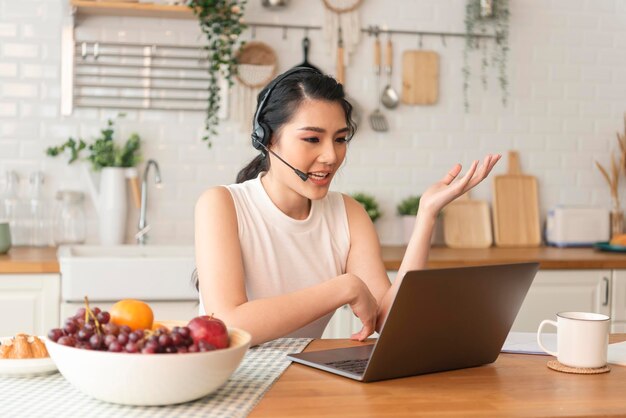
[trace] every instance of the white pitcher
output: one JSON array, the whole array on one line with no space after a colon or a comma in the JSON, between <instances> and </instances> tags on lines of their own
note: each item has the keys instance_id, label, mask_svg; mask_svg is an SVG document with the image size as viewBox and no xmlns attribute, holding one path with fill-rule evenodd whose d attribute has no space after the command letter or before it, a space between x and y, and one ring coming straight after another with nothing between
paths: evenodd
<instances>
[{"instance_id":1,"label":"white pitcher","mask_svg":"<svg viewBox=\"0 0 626 418\"><path fill-rule=\"evenodd\" d=\"M100 243L103 245L116 245L123 244L126 233L126 222L128 205L126 187L126 179L137 177L137 172L135 168L106 167L101 170L99 192L87 167L88 166L84 166L88 187L94 206L97 211L99 219L99 229Z\"/></svg>"}]
</instances>

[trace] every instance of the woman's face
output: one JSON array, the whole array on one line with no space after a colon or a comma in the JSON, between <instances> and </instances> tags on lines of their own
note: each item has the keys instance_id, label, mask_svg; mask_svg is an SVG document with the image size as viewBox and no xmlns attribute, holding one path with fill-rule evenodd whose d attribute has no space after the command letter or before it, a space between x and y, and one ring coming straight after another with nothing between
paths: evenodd
<instances>
[{"instance_id":1,"label":"woman's face","mask_svg":"<svg viewBox=\"0 0 626 418\"><path fill-rule=\"evenodd\" d=\"M290 164L308 175L308 179L303 181L288 167L270 154L272 176L278 179L291 189L311 200L320 199L326 195L333 177L345 158L347 147L347 136L349 132L344 111L340 103L321 100L305 100L299 107L290 121L282 127L278 140L273 139L270 148Z\"/></svg>"}]
</instances>

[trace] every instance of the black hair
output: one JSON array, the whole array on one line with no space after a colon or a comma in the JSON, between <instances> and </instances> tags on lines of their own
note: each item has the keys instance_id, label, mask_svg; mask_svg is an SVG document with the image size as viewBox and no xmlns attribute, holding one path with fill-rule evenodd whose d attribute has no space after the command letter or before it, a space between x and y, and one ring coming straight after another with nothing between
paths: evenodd
<instances>
[{"instance_id":1,"label":"black hair","mask_svg":"<svg viewBox=\"0 0 626 418\"><path fill-rule=\"evenodd\" d=\"M293 73L282 80L275 86L267 100L262 111L259 115L259 119L269 126L274 136L280 133L282 126L290 121L302 102L308 99L323 100L340 103L345 113L347 125L349 129L348 138L352 137L356 130L356 125L352 118L352 105L346 100L343 86L332 77L324 74L306 71ZM260 172L269 170L269 159L263 154L259 154L237 174L236 182L240 183L257 177ZM257 106L261 103L272 83L270 82L259 94L257 98Z\"/></svg>"}]
</instances>

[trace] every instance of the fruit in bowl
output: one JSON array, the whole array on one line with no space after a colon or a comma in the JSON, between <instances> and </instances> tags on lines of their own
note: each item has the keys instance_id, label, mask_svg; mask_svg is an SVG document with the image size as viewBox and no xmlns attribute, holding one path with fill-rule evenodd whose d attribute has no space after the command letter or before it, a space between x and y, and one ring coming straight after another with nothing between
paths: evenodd
<instances>
[{"instance_id":1,"label":"fruit in bowl","mask_svg":"<svg viewBox=\"0 0 626 418\"><path fill-rule=\"evenodd\" d=\"M227 329L229 343L227 347L219 349L205 341L193 339L191 330L184 321L166 321L156 328L132 330L128 325L119 326L110 321L110 314L97 308L90 309L86 302L87 307L79 309L75 316L68 319L62 328L51 330L45 342L50 356L63 376L73 385L83 392L99 400L128 405L165 405L185 402L200 398L213 392L225 383L240 364L250 344L251 336L245 331L234 328Z\"/></svg>"}]
</instances>

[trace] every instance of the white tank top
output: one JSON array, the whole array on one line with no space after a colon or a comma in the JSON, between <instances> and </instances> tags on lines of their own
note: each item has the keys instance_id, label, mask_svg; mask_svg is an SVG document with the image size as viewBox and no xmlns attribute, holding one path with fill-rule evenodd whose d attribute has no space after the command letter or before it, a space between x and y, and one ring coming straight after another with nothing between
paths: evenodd
<instances>
[{"instance_id":1,"label":"white tank top","mask_svg":"<svg viewBox=\"0 0 626 418\"><path fill-rule=\"evenodd\" d=\"M243 258L246 291L248 300L277 296L313 286L345 273L350 241L347 215L342 194L337 192L329 192L325 198L312 201L309 216L303 220L296 220L286 215L275 205L267 194L261 182L262 173L256 178L242 183L227 186L233 198L237 216L238 232ZM287 337L307 337L320 338L334 312L332 312L286 336ZM204 315L204 308L200 297L200 313Z\"/></svg>"}]
</instances>

